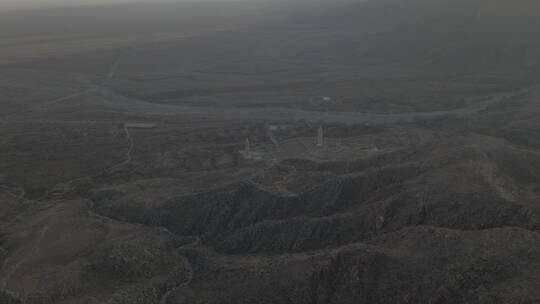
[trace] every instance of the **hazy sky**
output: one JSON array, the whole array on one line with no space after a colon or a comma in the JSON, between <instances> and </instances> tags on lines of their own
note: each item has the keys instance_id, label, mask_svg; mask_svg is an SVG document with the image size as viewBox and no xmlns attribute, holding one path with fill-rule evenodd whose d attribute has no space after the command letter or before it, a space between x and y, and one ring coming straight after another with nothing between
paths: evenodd
<instances>
[{"instance_id":1,"label":"hazy sky","mask_svg":"<svg viewBox=\"0 0 540 304\"><path fill-rule=\"evenodd\" d=\"M71 4L75 5L80 4L103 3L111 2L136 1L134 0L0 0L0 7L5 8L11 8L28 7L37 6L60 5Z\"/></svg>"},{"instance_id":2,"label":"hazy sky","mask_svg":"<svg viewBox=\"0 0 540 304\"><path fill-rule=\"evenodd\" d=\"M19 8L38 7L56 5L81 5L94 4L115 3L144 2L148 3L157 2L164 2L197 1L206 1L204 0L0 0L0 8ZM210 0L213 1L227 1L225 0Z\"/></svg>"}]
</instances>

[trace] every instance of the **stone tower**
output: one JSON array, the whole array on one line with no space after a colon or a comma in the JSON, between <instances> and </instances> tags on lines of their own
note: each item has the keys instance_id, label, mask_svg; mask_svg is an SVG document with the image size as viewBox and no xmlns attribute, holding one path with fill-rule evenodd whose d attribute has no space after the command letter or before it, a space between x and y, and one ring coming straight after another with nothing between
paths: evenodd
<instances>
[{"instance_id":1,"label":"stone tower","mask_svg":"<svg viewBox=\"0 0 540 304\"><path fill-rule=\"evenodd\" d=\"M320 125L318 130L317 135L316 143L317 147L323 147L324 145L324 136L323 129L322 125Z\"/></svg>"},{"instance_id":2,"label":"stone tower","mask_svg":"<svg viewBox=\"0 0 540 304\"><path fill-rule=\"evenodd\" d=\"M251 156L251 151L250 142L249 138L246 138L245 144L245 148L244 152L245 154L245 158L250 159L252 155Z\"/></svg>"}]
</instances>

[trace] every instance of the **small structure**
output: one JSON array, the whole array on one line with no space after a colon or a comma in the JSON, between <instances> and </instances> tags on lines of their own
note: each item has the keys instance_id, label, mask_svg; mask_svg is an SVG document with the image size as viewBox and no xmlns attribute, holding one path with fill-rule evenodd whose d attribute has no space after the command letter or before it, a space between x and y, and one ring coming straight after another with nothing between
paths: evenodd
<instances>
[{"instance_id":1,"label":"small structure","mask_svg":"<svg viewBox=\"0 0 540 304\"><path fill-rule=\"evenodd\" d=\"M250 143L249 138L246 138L245 145L244 155L246 159L251 159L252 157Z\"/></svg>"},{"instance_id":2,"label":"small structure","mask_svg":"<svg viewBox=\"0 0 540 304\"><path fill-rule=\"evenodd\" d=\"M321 126L320 125L317 134L316 143L317 147L323 147L324 145L324 138L323 127Z\"/></svg>"}]
</instances>

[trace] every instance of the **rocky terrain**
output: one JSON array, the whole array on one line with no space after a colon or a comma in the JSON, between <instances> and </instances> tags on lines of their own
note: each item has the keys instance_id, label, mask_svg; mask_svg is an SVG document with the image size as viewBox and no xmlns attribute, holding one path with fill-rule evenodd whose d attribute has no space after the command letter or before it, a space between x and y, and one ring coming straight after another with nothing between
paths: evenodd
<instances>
[{"instance_id":1,"label":"rocky terrain","mask_svg":"<svg viewBox=\"0 0 540 304\"><path fill-rule=\"evenodd\" d=\"M170 21L184 9L169 3L150 12L139 6L127 11L115 6L108 18L121 14L137 19L143 12L164 18L151 27L130 27L129 18L107 36L87 37L93 26L74 28L51 40L57 28L42 26L37 33L21 25L14 16L0 21L13 27L13 35L0 46L0 303L62 304L141 303L437 303L540 303L540 141L537 14L540 6L532 0L497 0L487 7L483 1L366 0L333 3L253 4L240 11L228 6L221 19L213 18L215 7L198 7L190 14L202 14L196 23ZM60 18L60 13L27 12L41 16L39 22ZM323 142L317 142L318 129L323 130ZM91 14L101 14L101 7L95 6ZM49 51L56 44L62 51Z\"/></svg>"}]
</instances>

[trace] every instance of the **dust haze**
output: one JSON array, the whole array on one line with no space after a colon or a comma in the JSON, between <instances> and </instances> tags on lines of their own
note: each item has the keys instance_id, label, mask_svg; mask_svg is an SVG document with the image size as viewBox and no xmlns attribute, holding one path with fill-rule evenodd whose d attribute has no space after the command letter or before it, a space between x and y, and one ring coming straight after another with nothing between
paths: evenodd
<instances>
[{"instance_id":1,"label":"dust haze","mask_svg":"<svg viewBox=\"0 0 540 304\"><path fill-rule=\"evenodd\" d=\"M190 2L192 3L205 1L210 2L238 1L236 0L164 0L160 1L150 0L0 0L0 9L33 9L50 7L73 6L79 6L83 5L87 6L102 5L125 4L134 4L147 3L152 4L182 2ZM268 0L246 0L249 1L270 1Z\"/></svg>"},{"instance_id":2,"label":"dust haze","mask_svg":"<svg viewBox=\"0 0 540 304\"><path fill-rule=\"evenodd\" d=\"M540 2L531 0L344 0L72 1L0 1L0 304L129 304L324 303L339 304L438 303L540 303L540 85Z\"/></svg>"}]
</instances>

